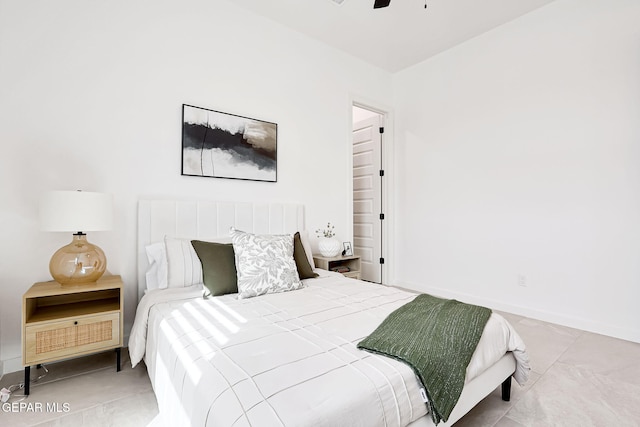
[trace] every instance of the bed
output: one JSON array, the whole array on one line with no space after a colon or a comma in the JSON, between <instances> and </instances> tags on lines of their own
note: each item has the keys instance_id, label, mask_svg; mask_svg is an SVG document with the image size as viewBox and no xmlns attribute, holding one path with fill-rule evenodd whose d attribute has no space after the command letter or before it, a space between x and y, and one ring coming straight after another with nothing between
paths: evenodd
<instances>
[{"instance_id":1,"label":"bed","mask_svg":"<svg viewBox=\"0 0 640 427\"><path fill-rule=\"evenodd\" d=\"M150 267L146 247L171 239L224 240L231 226L255 234L276 235L304 230L304 207L297 204L228 203L204 201L143 201L139 202L138 246L138 271L140 300L129 344L132 365L144 360L158 401L159 413L154 425L235 426L434 426L420 392L421 386L412 369L400 361L357 349L356 344L372 332L391 312L416 298L416 293L348 278L339 274L316 269L318 277L303 280L301 289L239 299L235 293L203 299L203 285L196 283L198 273L182 267L179 274L186 279L183 286L147 290ZM493 312L466 371L467 379L459 399L447 421L437 425L450 426L496 388L502 386L503 398L508 399L511 376L521 384L527 380L529 368L524 343L505 319ZM184 264L189 264L189 255L184 249Z\"/></svg>"}]
</instances>

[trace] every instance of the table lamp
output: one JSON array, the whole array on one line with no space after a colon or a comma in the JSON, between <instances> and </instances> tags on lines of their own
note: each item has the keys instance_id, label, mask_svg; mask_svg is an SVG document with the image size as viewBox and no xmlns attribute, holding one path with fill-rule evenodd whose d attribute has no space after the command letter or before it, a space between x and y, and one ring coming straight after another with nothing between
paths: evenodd
<instances>
[{"instance_id":1,"label":"table lamp","mask_svg":"<svg viewBox=\"0 0 640 427\"><path fill-rule=\"evenodd\" d=\"M94 282L102 276L106 269L107 261L104 252L97 246L87 241L86 231L101 231L111 229L113 224L113 198L111 194L81 191L53 191L45 193L41 200L40 207L40 224L43 231L75 232L71 243L57 250L50 260L49 269L53 278L62 285L70 285L90 282Z\"/></svg>"}]
</instances>

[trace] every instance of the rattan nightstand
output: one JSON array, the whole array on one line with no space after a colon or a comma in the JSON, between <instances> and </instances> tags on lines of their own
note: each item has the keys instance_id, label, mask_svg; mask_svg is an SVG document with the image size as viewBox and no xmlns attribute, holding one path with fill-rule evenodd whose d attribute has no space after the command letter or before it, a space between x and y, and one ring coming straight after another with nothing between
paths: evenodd
<instances>
[{"instance_id":1,"label":"rattan nightstand","mask_svg":"<svg viewBox=\"0 0 640 427\"><path fill-rule=\"evenodd\" d=\"M105 275L96 282L77 285L62 285L54 281L36 283L23 295L22 326L22 343L23 365L25 369L25 395L29 395L30 366L115 349L117 354L117 371L120 371L121 348L123 344L123 284L120 276Z\"/></svg>"}]
</instances>

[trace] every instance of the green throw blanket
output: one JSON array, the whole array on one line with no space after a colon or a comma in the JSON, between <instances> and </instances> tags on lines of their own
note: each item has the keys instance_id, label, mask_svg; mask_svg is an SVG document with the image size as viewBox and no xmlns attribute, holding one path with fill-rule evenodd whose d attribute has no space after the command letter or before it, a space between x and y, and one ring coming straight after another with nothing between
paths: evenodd
<instances>
[{"instance_id":1,"label":"green throw blanket","mask_svg":"<svg viewBox=\"0 0 640 427\"><path fill-rule=\"evenodd\" d=\"M358 348L391 357L409 364L413 369L424 386L428 399L428 405L433 422L437 424L442 420L447 421L460 395L465 382L466 369L476 348L491 313L489 309L452 300L441 299L422 293L412 301L392 312L373 333L359 343Z\"/></svg>"}]
</instances>

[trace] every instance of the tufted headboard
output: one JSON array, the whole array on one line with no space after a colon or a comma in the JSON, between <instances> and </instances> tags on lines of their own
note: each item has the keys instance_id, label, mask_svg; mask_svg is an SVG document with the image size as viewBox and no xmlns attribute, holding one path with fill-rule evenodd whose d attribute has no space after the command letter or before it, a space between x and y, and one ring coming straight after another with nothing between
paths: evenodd
<instances>
[{"instance_id":1,"label":"tufted headboard","mask_svg":"<svg viewBox=\"0 0 640 427\"><path fill-rule=\"evenodd\" d=\"M302 204L288 203L264 203L238 202L167 200L140 200L138 208L138 242L137 253L138 297L141 298L146 288L145 274L149 266L145 248L149 244L163 241L165 236L189 238L204 240L228 236L231 227L258 234L284 234L304 230L304 208Z\"/></svg>"}]
</instances>

